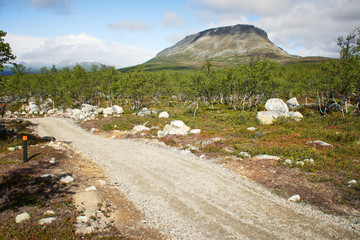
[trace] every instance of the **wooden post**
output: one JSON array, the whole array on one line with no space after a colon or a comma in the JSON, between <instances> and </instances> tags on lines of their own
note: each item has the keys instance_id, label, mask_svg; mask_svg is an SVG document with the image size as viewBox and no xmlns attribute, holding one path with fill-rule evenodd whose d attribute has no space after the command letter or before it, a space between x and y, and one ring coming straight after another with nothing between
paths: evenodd
<instances>
[{"instance_id":1,"label":"wooden post","mask_svg":"<svg viewBox=\"0 0 360 240\"><path fill-rule=\"evenodd\" d=\"M27 136L23 136L23 162L27 162L28 161L27 154Z\"/></svg>"}]
</instances>

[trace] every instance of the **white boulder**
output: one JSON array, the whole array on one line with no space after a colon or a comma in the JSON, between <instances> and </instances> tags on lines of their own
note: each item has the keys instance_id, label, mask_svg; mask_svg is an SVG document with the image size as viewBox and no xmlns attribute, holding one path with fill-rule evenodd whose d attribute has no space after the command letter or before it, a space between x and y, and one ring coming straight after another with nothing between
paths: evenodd
<instances>
[{"instance_id":1,"label":"white boulder","mask_svg":"<svg viewBox=\"0 0 360 240\"><path fill-rule=\"evenodd\" d=\"M168 133L168 134L173 135L185 135L189 134L190 128L191 127L186 126L185 123L179 120L174 120L176 121L172 121L170 125L168 124L164 127L163 131L169 132Z\"/></svg>"},{"instance_id":2,"label":"white boulder","mask_svg":"<svg viewBox=\"0 0 360 240\"><path fill-rule=\"evenodd\" d=\"M27 220L31 218L31 217L28 213L24 212L26 213L22 213L16 216L15 221L16 223L20 223Z\"/></svg>"},{"instance_id":3,"label":"white boulder","mask_svg":"<svg viewBox=\"0 0 360 240\"><path fill-rule=\"evenodd\" d=\"M131 132L136 133L144 131L148 131L151 129L143 125L136 125L138 126L134 126L134 127L131 131Z\"/></svg>"},{"instance_id":4,"label":"white boulder","mask_svg":"<svg viewBox=\"0 0 360 240\"><path fill-rule=\"evenodd\" d=\"M104 109L103 112L104 115L112 115L114 111L112 107L108 107Z\"/></svg>"},{"instance_id":5,"label":"white boulder","mask_svg":"<svg viewBox=\"0 0 360 240\"><path fill-rule=\"evenodd\" d=\"M168 112L164 111L159 114L159 118L167 118L165 119L169 118L169 116Z\"/></svg>"},{"instance_id":6,"label":"white boulder","mask_svg":"<svg viewBox=\"0 0 360 240\"><path fill-rule=\"evenodd\" d=\"M285 112L289 112L289 109L286 103L284 103L284 101L278 98L273 98L268 100L265 105L265 109L268 111L282 112L287 113Z\"/></svg>"},{"instance_id":7,"label":"white boulder","mask_svg":"<svg viewBox=\"0 0 360 240\"><path fill-rule=\"evenodd\" d=\"M253 159L260 160L265 160L263 159L270 160L275 160L277 161L281 159L280 157L268 155L258 155L254 157L253 158Z\"/></svg>"},{"instance_id":8,"label":"white boulder","mask_svg":"<svg viewBox=\"0 0 360 240\"><path fill-rule=\"evenodd\" d=\"M123 108L122 107L117 105L113 105L112 108L114 113L116 114L120 114L124 113Z\"/></svg>"},{"instance_id":9,"label":"white boulder","mask_svg":"<svg viewBox=\"0 0 360 240\"><path fill-rule=\"evenodd\" d=\"M145 116L151 115L152 113L152 111L145 107L144 109L143 107L143 109L139 111L137 115L140 116L144 117Z\"/></svg>"},{"instance_id":10,"label":"white boulder","mask_svg":"<svg viewBox=\"0 0 360 240\"><path fill-rule=\"evenodd\" d=\"M258 112L256 117L258 121L262 124L273 124L274 120L280 117L280 114L278 112L272 111L260 111L262 112Z\"/></svg>"},{"instance_id":11,"label":"white boulder","mask_svg":"<svg viewBox=\"0 0 360 240\"><path fill-rule=\"evenodd\" d=\"M298 102L296 97L289 99L286 103L289 109L296 109L300 107L300 104Z\"/></svg>"},{"instance_id":12,"label":"white boulder","mask_svg":"<svg viewBox=\"0 0 360 240\"><path fill-rule=\"evenodd\" d=\"M60 180L61 182L68 183L74 182L74 178L68 175L69 176L62 177Z\"/></svg>"},{"instance_id":13,"label":"white boulder","mask_svg":"<svg viewBox=\"0 0 360 240\"><path fill-rule=\"evenodd\" d=\"M170 134L166 131L162 131L160 129L157 133L157 137L161 137L160 138L168 136Z\"/></svg>"},{"instance_id":14,"label":"white boulder","mask_svg":"<svg viewBox=\"0 0 360 240\"><path fill-rule=\"evenodd\" d=\"M39 223L39 225L51 224L55 219L56 221L56 218L54 217L50 217L46 218L40 219L38 223Z\"/></svg>"},{"instance_id":15,"label":"white boulder","mask_svg":"<svg viewBox=\"0 0 360 240\"><path fill-rule=\"evenodd\" d=\"M191 129L189 133L192 134L200 134L201 133L201 129Z\"/></svg>"},{"instance_id":16,"label":"white boulder","mask_svg":"<svg viewBox=\"0 0 360 240\"><path fill-rule=\"evenodd\" d=\"M287 200L289 201L294 202L296 202L301 200L301 197L298 195L295 195L291 197Z\"/></svg>"}]
</instances>

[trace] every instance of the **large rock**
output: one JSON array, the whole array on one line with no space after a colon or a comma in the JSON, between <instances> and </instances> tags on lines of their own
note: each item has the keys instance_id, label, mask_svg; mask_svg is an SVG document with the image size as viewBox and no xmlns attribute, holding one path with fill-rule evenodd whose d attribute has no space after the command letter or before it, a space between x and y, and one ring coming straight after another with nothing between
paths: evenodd
<instances>
[{"instance_id":1,"label":"large rock","mask_svg":"<svg viewBox=\"0 0 360 240\"><path fill-rule=\"evenodd\" d=\"M144 117L145 116L151 115L152 113L152 111L145 107L144 109L143 107L143 109L139 111L137 115L140 116Z\"/></svg>"},{"instance_id":2,"label":"large rock","mask_svg":"<svg viewBox=\"0 0 360 240\"><path fill-rule=\"evenodd\" d=\"M38 107L35 102L29 102L28 106L25 107L25 111L26 111L30 114L38 114L40 111L39 105Z\"/></svg>"},{"instance_id":3,"label":"large rock","mask_svg":"<svg viewBox=\"0 0 360 240\"><path fill-rule=\"evenodd\" d=\"M16 216L15 221L16 223L20 223L31 218L31 216L27 213L26 212L21 214L20 214Z\"/></svg>"},{"instance_id":4,"label":"large rock","mask_svg":"<svg viewBox=\"0 0 360 240\"><path fill-rule=\"evenodd\" d=\"M169 118L169 116L168 112L164 111L159 114L159 118L167 118L165 119Z\"/></svg>"},{"instance_id":5,"label":"large rock","mask_svg":"<svg viewBox=\"0 0 360 240\"><path fill-rule=\"evenodd\" d=\"M300 107L300 104L298 102L296 97L289 99L286 103L289 109L296 109Z\"/></svg>"},{"instance_id":6,"label":"large rock","mask_svg":"<svg viewBox=\"0 0 360 240\"><path fill-rule=\"evenodd\" d=\"M289 108L288 108L287 104L284 103L284 101L278 98L273 98L268 100L265 105L265 109L268 111L283 112L285 112L283 113L289 112Z\"/></svg>"},{"instance_id":7,"label":"large rock","mask_svg":"<svg viewBox=\"0 0 360 240\"><path fill-rule=\"evenodd\" d=\"M97 106L93 106L88 104L82 104L82 106L81 111L86 113L90 113L95 111L98 107Z\"/></svg>"},{"instance_id":8,"label":"large rock","mask_svg":"<svg viewBox=\"0 0 360 240\"><path fill-rule=\"evenodd\" d=\"M286 112L268 111L260 111L262 112L258 112L256 117L258 121L262 124L273 124L273 123L277 118L281 117L292 118L297 121L300 121L303 117L303 115L299 112Z\"/></svg>"},{"instance_id":9,"label":"large rock","mask_svg":"<svg viewBox=\"0 0 360 240\"><path fill-rule=\"evenodd\" d=\"M168 132L169 135L185 135L189 134L190 128L191 127L186 126L185 123L179 120L174 120L176 121L172 121L170 125L168 124L164 127L163 131L166 132Z\"/></svg>"},{"instance_id":10,"label":"large rock","mask_svg":"<svg viewBox=\"0 0 360 240\"><path fill-rule=\"evenodd\" d=\"M280 117L280 114L278 112L272 111L260 111L262 112L258 112L256 117L258 121L262 124L273 124L273 121L279 117Z\"/></svg>"},{"instance_id":11,"label":"large rock","mask_svg":"<svg viewBox=\"0 0 360 240\"><path fill-rule=\"evenodd\" d=\"M136 125L136 127L135 125L131 131L132 133L136 133L144 131L148 131L151 129L143 125Z\"/></svg>"},{"instance_id":12,"label":"large rock","mask_svg":"<svg viewBox=\"0 0 360 240\"><path fill-rule=\"evenodd\" d=\"M112 107L108 107L104 109L103 112L104 115L112 115L114 111Z\"/></svg>"},{"instance_id":13,"label":"large rock","mask_svg":"<svg viewBox=\"0 0 360 240\"><path fill-rule=\"evenodd\" d=\"M116 114L120 114L124 113L123 108L117 105L113 105L112 108L114 113Z\"/></svg>"}]
</instances>

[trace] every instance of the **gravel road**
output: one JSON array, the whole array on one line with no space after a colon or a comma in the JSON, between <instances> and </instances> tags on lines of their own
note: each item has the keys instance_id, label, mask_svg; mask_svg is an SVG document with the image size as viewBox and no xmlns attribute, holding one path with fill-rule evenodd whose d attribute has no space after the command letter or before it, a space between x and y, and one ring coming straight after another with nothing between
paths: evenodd
<instances>
[{"instance_id":1,"label":"gravel road","mask_svg":"<svg viewBox=\"0 0 360 240\"><path fill-rule=\"evenodd\" d=\"M133 140L124 140L104 138L87 132L68 119L48 118L38 118L30 120L37 125L36 130L40 136L54 136L57 140L70 142L75 151L80 152L91 160L100 164L110 179L146 216L146 222L149 226L158 228L169 239L360 239L359 225L351 220L324 214L304 204L293 203L278 197L262 187L220 166L192 155L179 152L169 148L156 146Z\"/></svg>"}]
</instances>

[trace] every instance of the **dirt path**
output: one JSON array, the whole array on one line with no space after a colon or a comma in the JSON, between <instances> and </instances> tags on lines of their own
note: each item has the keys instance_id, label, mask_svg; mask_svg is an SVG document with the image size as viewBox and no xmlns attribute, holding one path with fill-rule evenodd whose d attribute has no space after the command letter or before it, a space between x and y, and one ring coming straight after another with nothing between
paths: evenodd
<instances>
[{"instance_id":1,"label":"dirt path","mask_svg":"<svg viewBox=\"0 0 360 240\"><path fill-rule=\"evenodd\" d=\"M254 183L244 179L221 166L210 163L195 157L190 154L183 154L166 148L162 148L131 140L118 140L105 138L88 133L67 119L47 118L30 119L37 124L36 131L42 136L54 136L57 140L69 142L74 149L102 166L107 175L118 187L147 217L146 223L153 227L157 228L170 239L356 239L360 238L358 225L348 220L324 214L302 204L287 202Z\"/></svg>"}]
</instances>

